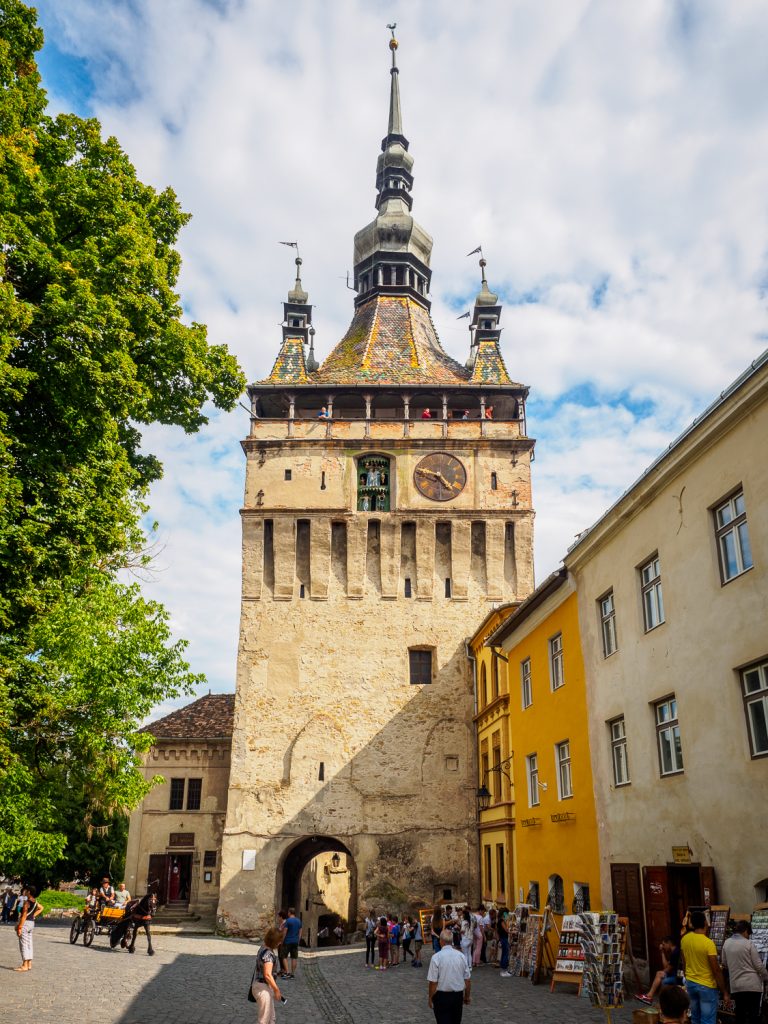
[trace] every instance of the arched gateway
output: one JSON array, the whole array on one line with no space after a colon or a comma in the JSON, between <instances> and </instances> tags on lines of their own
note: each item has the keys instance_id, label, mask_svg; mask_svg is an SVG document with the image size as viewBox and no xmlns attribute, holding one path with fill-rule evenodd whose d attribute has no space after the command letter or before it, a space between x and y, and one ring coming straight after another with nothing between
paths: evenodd
<instances>
[{"instance_id":1,"label":"arched gateway","mask_svg":"<svg viewBox=\"0 0 768 1024\"><path fill-rule=\"evenodd\" d=\"M273 922L280 903L292 905L314 929L346 884L349 928L369 906L403 913L451 893L454 901L479 897L472 678L463 643L494 602L522 601L532 590L531 439L524 433L526 388L510 379L499 349L501 306L483 276L472 315L468 359L462 364L443 351L430 315L431 238L412 216L413 159L403 132L393 38L389 121L377 167L377 215L354 238L354 315L347 333L321 364L315 362L313 314L297 257L297 278L284 305L283 342L269 377L250 387L251 429L243 444L247 460L243 528L242 606L231 773L222 849L220 920L231 932L256 933Z\"/></svg>"}]
</instances>

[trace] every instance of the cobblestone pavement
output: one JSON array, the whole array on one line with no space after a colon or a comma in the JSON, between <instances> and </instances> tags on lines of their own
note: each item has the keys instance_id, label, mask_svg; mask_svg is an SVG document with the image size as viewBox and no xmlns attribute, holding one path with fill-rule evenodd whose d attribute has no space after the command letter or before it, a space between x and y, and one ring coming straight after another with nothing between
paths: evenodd
<instances>
[{"instance_id":1,"label":"cobblestone pavement","mask_svg":"<svg viewBox=\"0 0 768 1024\"><path fill-rule=\"evenodd\" d=\"M204 936L161 935L155 939L156 956L147 958L144 936L139 934L135 955L109 950L107 936L97 936L91 948L68 944L68 925L43 922L36 927L34 970L26 975L11 972L19 962L17 937L10 926L0 927L0 1023L24 1020L60 1024L255 1024L254 1006L246 1000L256 947L248 942ZM385 973L364 968L364 949L348 947L302 955L296 979L280 983L288 1004L277 1006L277 1024L407 1024L420 1021L430 1024L435 1020L426 1003L426 968L419 970L403 964ZM525 978L501 979L497 969L482 966L473 973L472 1004L464 1010L464 1024L562 1024L605 1021L604 1014L565 986L551 994L546 985L534 986ZM630 1024L631 1006L613 1014L615 1024Z\"/></svg>"}]
</instances>

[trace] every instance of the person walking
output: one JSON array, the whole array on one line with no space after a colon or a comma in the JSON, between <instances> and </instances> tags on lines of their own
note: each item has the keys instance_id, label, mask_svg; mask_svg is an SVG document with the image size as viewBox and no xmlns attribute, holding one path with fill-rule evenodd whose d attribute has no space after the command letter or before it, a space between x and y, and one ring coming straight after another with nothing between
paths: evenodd
<instances>
[{"instance_id":1,"label":"person walking","mask_svg":"<svg viewBox=\"0 0 768 1024\"><path fill-rule=\"evenodd\" d=\"M407 963L409 954L413 960L414 955L410 948L413 935L413 919L410 915L403 919L402 925L401 938L403 954L403 962Z\"/></svg>"},{"instance_id":2,"label":"person walking","mask_svg":"<svg viewBox=\"0 0 768 1024\"><path fill-rule=\"evenodd\" d=\"M283 924L283 929L282 940L286 950L286 964L289 957L290 959L290 973L284 976L289 979L294 979L298 961L298 951L302 933L302 923L300 919L296 917L294 908L289 908L288 915Z\"/></svg>"},{"instance_id":3,"label":"person walking","mask_svg":"<svg viewBox=\"0 0 768 1024\"><path fill-rule=\"evenodd\" d=\"M437 1024L461 1024L463 1010L463 1006L470 1004L471 972L465 956L452 946L453 936L451 930L446 928L440 934L439 939L441 948L431 959L427 973L428 989L428 1007L433 1010Z\"/></svg>"},{"instance_id":4,"label":"person walking","mask_svg":"<svg viewBox=\"0 0 768 1024\"><path fill-rule=\"evenodd\" d=\"M462 953L466 959L468 967L472 967L472 950L474 939L472 918L467 908L462 912L462 918L460 928L460 948Z\"/></svg>"},{"instance_id":5,"label":"person walking","mask_svg":"<svg viewBox=\"0 0 768 1024\"><path fill-rule=\"evenodd\" d=\"M476 914L472 916L473 932L472 966L479 966L481 962L481 956L484 939L484 928L483 921L485 917L485 909L484 905L480 904Z\"/></svg>"},{"instance_id":6,"label":"person walking","mask_svg":"<svg viewBox=\"0 0 768 1024\"><path fill-rule=\"evenodd\" d=\"M717 1024L718 988L722 991L726 1002L731 998L719 963L715 943L706 935L707 923L705 914L701 911L693 911L690 916L690 922L693 930L684 935L681 941L681 952L686 980L686 987L691 1003L691 1024Z\"/></svg>"},{"instance_id":7,"label":"person walking","mask_svg":"<svg viewBox=\"0 0 768 1024\"><path fill-rule=\"evenodd\" d=\"M508 911L502 909L497 916L497 929L498 941L500 952L500 977L511 977L509 970L509 936Z\"/></svg>"},{"instance_id":8,"label":"person walking","mask_svg":"<svg viewBox=\"0 0 768 1024\"><path fill-rule=\"evenodd\" d=\"M443 913L440 905L436 905L433 910L430 927L430 938L432 943L433 951L436 953L440 951L440 934L443 928Z\"/></svg>"},{"instance_id":9,"label":"person walking","mask_svg":"<svg viewBox=\"0 0 768 1024\"><path fill-rule=\"evenodd\" d=\"M365 931L366 953L365 968L375 968L376 933L377 921L374 910L370 909L366 918L364 927Z\"/></svg>"},{"instance_id":10,"label":"person walking","mask_svg":"<svg viewBox=\"0 0 768 1024\"><path fill-rule=\"evenodd\" d=\"M22 890L22 895L26 897L23 906L20 919L16 929L19 940L20 952L22 961L21 966L13 969L17 972L26 972L32 970L33 950L33 932L36 918L43 912L43 907L36 898L36 890L32 887L27 887Z\"/></svg>"},{"instance_id":11,"label":"person walking","mask_svg":"<svg viewBox=\"0 0 768 1024\"><path fill-rule=\"evenodd\" d=\"M412 961L412 967L419 968L423 966L421 958L421 953L423 946L423 935L420 916L417 916L413 931L414 953Z\"/></svg>"},{"instance_id":12,"label":"person walking","mask_svg":"<svg viewBox=\"0 0 768 1024\"><path fill-rule=\"evenodd\" d=\"M279 964L277 950L282 938L279 928L272 927L267 931L262 945L258 951L250 990L257 1005L258 1024L275 1024L275 1001L281 1000L282 996L275 979L276 968Z\"/></svg>"},{"instance_id":13,"label":"person walking","mask_svg":"<svg viewBox=\"0 0 768 1024\"><path fill-rule=\"evenodd\" d=\"M378 923L376 931L376 937L378 945L379 961L379 970L384 971L387 969L389 954L389 948L390 944L389 931L386 917L381 916Z\"/></svg>"},{"instance_id":14,"label":"person walking","mask_svg":"<svg viewBox=\"0 0 768 1024\"><path fill-rule=\"evenodd\" d=\"M763 964L759 954L751 939L752 930L749 921L740 921L735 925L734 934L724 942L722 953L722 965L728 972L728 982L730 991L735 1004L735 1024L759 1024L761 1001L764 985L768 980L768 972Z\"/></svg>"}]
</instances>

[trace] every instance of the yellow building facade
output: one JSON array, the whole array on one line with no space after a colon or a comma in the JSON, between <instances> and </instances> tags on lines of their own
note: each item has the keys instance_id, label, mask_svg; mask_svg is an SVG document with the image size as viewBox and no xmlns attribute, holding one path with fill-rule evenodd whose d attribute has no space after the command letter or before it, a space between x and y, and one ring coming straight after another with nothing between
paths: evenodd
<instances>
[{"instance_id":1,"label":"yellow building facade","mask_svg":"<svg viewBox=\"0 0 768 1024\"><path fill-rule=\"evenodd\" d=\"M513 868L514 792L510 767L509 690L506 659L486 644L487 638L519 607L519 602L500 606L487 615L469 642L469 651L473 665L476 700L476 710L479 820L480 889L483 901L500 905L513 905L515 892Z\"/></svg>"},{"instance_id":2,"label":"yellow building facade","mask_svg":"<svg viewBox=\"0 0 768 1024\"><path fill-rule=\"evenodd\" d=\"M510 757L512 788L516 798L509 830L513 838L513 875L516 888L506 893L508 903L527 902L543 907L548 904L559 914L588 909L600 909L600 868L597 826L589 741L585 677L580 638L577 598L573 578L563 568L553 574L491 632L484 644L492 657L494 649L503 654L506 680L504 753ZM480 743L493 726L490 721L479 733ZM481 819L481 844L486 843Z\"/></svg>"}]
</instances>

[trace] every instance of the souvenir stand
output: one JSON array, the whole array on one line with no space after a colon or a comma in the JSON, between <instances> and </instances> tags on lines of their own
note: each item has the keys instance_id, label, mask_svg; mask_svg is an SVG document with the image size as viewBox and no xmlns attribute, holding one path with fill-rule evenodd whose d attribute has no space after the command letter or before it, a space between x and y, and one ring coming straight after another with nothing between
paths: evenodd
<instances>
[{"instance_id":1,"label":"souvenir stand","mask_svg":"<svg viewBox=\"0 0 768 1024\"><path fill-rule=\"evenodd\" d=\"M514 959L510 961L510 973L516 976L525 977L531 976L532 970L537 961L542 921L542 914L532 913L530 905L518 905L515 909L515 922L517 930L517 935Z\"/></svg>"},{"instance_id":2,"label":"souvenir stand","mask_svg":"<svg viewBox=\"0 0 768 1024\"><path fill-rule=\"evenodd\" d=\"M564 915L559 936L558 951L549 991L553 991L557 983L573 984L578 986L578 995L582 988L585 957L582 941L582 923L579 915Z\"/></svg>"},{"instance_id":3,"label":"souvenir stand","mask_svg":"<svg viewBox=\"0 0 768 1024\"><path fill-rule=\"evenodd\" d=\"M752 941L759 953L764 965L768 966L768 903L757 904L752 914L751 923L753 932L752 937Z\"/></svg>"},{"instance_id":4,"label":"souvenir stand","mask_svg":"<svg viewBox=\"0 0 768 1024\"><path fill-rule=\"evenodd\" d=\"M580 939L584 955L583 970L583 987L593 1005L601 1008L610 1024L613 1010L623 1005L623 968L622 927L626 934L626 923L622 926L618 914L611 912L594 913L585 912L578 915L580 923Z\"/></svg>"},{"instance_id":5,"label":"souvenir stand","mask_svg":"<svg viewBox=\"0 0 768 1024\"><path fill-rule=\"evenodd\" d=\"M730 918L730 906L719 906L712 905L709 911L709 937L715 943L718 957L721 957L723 944L728 935L728 925Z\"/></svg>"}]
</instances>

